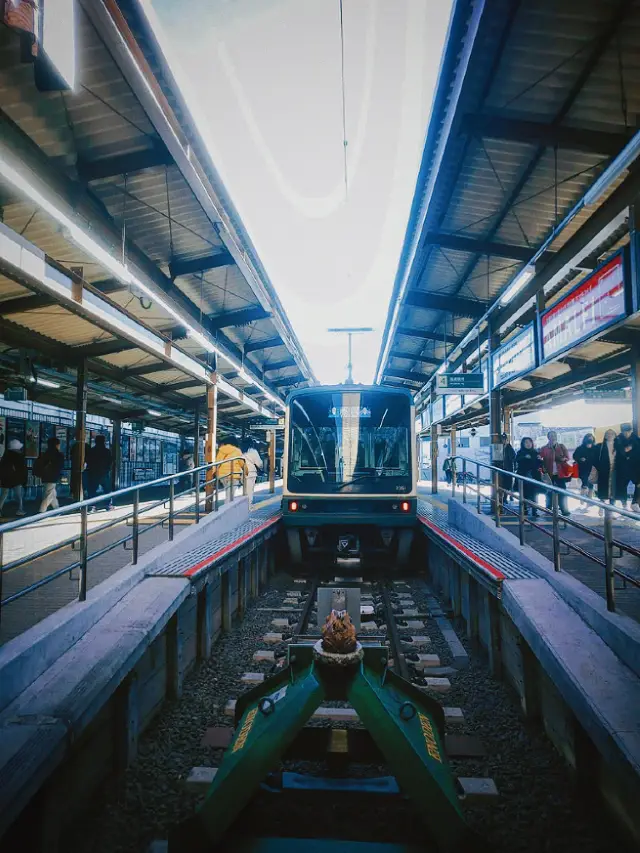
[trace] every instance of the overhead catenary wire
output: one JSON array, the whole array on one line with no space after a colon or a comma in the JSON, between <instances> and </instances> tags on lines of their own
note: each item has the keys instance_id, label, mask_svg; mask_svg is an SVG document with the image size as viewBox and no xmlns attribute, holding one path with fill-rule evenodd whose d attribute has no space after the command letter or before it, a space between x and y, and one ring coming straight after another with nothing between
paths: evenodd
<instances>
[{"instance_id":1,"label":"overhead catenary wire","mask_svg":"<svg viewBox=\"0 0 640 853\"><path fill-rule=\"evenodd\" d=\"M340 35L341 49L341 86L342 108L343 153L344 161L344 172L345 196L348 196L348 170L347 149L348 143L346 125L346 103L345 80L345 61L344 36L343 0L339 0Z\"/></svg>"}]
</instances>

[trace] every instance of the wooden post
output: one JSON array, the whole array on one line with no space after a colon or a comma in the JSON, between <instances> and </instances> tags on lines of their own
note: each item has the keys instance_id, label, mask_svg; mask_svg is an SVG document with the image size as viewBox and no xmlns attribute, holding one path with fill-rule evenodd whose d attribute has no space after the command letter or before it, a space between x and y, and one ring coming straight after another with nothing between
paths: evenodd
<instances>
[{"instance_id":1,"label":"wooden post","mask_svg":"<svg viewBox=\"0 0 640 853\"><path fill-rule=\"evenodd\" d=\"M211 585L206 583L198 595L197 612L197 643L198 657L201 661L211 656L212 640L212 592Z\"/></svg>"},{"instance_id":2,"label":"wooden post","mask_svg":"<svg viewBox=\"0 0 640 853\"><path fill-rule=\"evenodd\" d=\"M170 699L179 699L182 695L184 676L184 657L183 653L184 643L184 632L181 615L181 608L176 613L170 620L167 627L167 694Z\"/></svg>"},{"instance_id":3,"label":"wooden post","mask_svg":"<svg viewBox=\"0 0 640 853\"><path fill-rule=\"evenodd\" d=\"M231 598L231 588L229 571L223 571L221 578L221 600L222 622L222 633L228 633L232 630Z\"/></svg>"},{"instance_id":4,"label":"wooden post","mask_svg":"<svg viewBox=\"0 0 640 853\"><path fill-rule=\"evenodd\" d=\"M207 435L205 445L205 464L214 463L216 456L217 416L218 389L217 386L217 373L212 373L212 383L207 390ZM211 469L206 472L206 485L205 492L206 496L205 505L205 511L210 513L213 509L214 499L214 490L217 486L214 469Z\"/></svg>"},{"instance_id":5,"label":"wooden post","mask_svg":"<svg viewBox=\"0 0 640 853\"><path fill-rule=\"evenodd\" d=\"M116 695L117 732L118 732L115 752L116 772L123 772L136 758L138 745L139 723L138 680L135 673L131 673L121 684Z\"/></svg>"},{"instance_id":6,"label":"wooden post","mask_svg":"<svg viewBox=\"0 0 640 853\"><path fill-rule=\"evenodd\" d=\"M75 424L75 437L76 445L72 454L72 495L75 502L83 499L82 476L85 460L87 391L86 380L86 361L83 359L78 366L77 371Z\"/></svg>"},{"instance_id":7,"label":"wooden post","mask_svg":"<svg viewBox=\"0 0 640 853\"><path fill-rule=\"evenodd\" d=\"M272 428L269 432L269 491L272 495L275 491L275 476L276 454L276 430Z\"/></svg>"}]
</instances>

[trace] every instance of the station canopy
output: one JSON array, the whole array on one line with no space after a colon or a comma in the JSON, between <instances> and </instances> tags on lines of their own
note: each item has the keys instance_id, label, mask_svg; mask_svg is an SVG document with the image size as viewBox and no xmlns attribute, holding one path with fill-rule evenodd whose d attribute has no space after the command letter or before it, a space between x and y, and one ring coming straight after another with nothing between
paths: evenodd
<instances>
[{"instance_id":1,"label":"station canopy","mask_svg":"<svg viewBox=\"0 0 640 853\"><path fill-rule=\"evenodd\" d=\"M425 406L435 373L474 370L485 366L490 333L502 345L515 340L533 323L532 344L536 360L526 371L502 383L503 403L522 412L581 393L592 384L611 389L628 386L632 349L639 338L637 248L633 243L634 202L640 197L640 172L631 159L612 175L610 166L632 141L640 126L640 4L624 0L620 2L470 2L459 0L454 9L377 370L377 382L412 388L419 408ZM622 248L624 257L625 296L630 302L624 315L582 339L578 334L561 352L539 353L539 317ZM485 394L446 408L451 421L486 422L488 406ZM602 177L602 192L586 193Z\"/></svg>"},{"instance_id":2,"label":"station canopy","mask_svg":"<svg viewBox=\"0 0 640 853\"><path fill-rule=\"evenodd\" d=\"M158 45L136 3L77 2L76 79L72 90L43 91L25 48L25 33L0 25L0 391L16 385L29 388L30 399L74 409L78 364L86 364L89 411L109 417L142 418L163 429L187 431L217 368L220 421L244 423L280 415L287 389L316 381L270 281L205 148Z\"/></svg>"}]
</instances>

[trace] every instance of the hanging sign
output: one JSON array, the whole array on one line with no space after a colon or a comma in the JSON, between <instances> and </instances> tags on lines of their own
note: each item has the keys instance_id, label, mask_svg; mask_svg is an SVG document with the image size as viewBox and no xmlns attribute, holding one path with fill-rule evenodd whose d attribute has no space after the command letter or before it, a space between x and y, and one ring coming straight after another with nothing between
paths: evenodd
<instances>
[{"instance_id":1,"label":"hanging sign","mask_svg":"<svg viewBox=\"0 0 640 853\"><path fill-rule=\"evenodd\" d=\"M452 394L457 395L476 392L483 390L483 377L481 372L475 371L464 373L444 373L436 375L436 391L441 395Z\"/></svg>"},{"instance_id":2,"label":"hanging sign","mask_svg":"<svg viewBox=\"0 0 640 853\"><path fill-rule=\"evenodd\" d=\"M493 388L497 387L503 383L519 376L531 369L535 366L535 356L534 325L530 324L510 340L495 351L493 355Z\"/></svg>"},{"instance_id":3,"label":"hanging sign","mask_svg":"<svg viewBox=\"0 0 640 853\"><path fill-rule=\"evenodd\" d=\"M575 346L605 328L626 316L625 279L624 254L620 252L608 262L589 276L572 290L550 309L541 315L541 337L542 353L545 360Z\"/></svg>"}]
</instances>

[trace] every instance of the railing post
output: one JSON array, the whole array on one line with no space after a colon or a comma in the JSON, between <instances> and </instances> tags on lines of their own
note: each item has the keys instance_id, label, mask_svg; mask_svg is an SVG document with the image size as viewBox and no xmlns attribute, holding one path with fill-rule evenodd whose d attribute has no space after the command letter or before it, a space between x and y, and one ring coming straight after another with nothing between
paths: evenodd
<instances>
[{"instance_id":1,"label":"railing post","mask_svg":"<svg viewBox=\"0 0 640 853\"><path fill-rule=\"evenodd\" d=\"M462 473L463 479L462 489L463 491L463 503L466 504L467 502L467 492L466 459L463 459Z\"/></svg>"},{"instance_id":2,"label":"railing post","mask_svg":"<svg viewBox=\"0 0 640 853\"><path fill-rule=\"evenodd\" d=\"M480 464L476 462L476 475L477 497L477 513L480 514L481 512L481 493L480 470Z\"/></svg>"},{"instance_id":3,"label":"railing post","mask_svg":"<svg viewBox=\"0 0 640 853\"><path fill-rule=\"evenodd\" d=\"M248 492L247 485L247 477L246 468L240 473L242 473L243 483L243 496L247 496Z\"/></svg>"},{"instance_id":4,"label":"railing post","mask_svg":"<svg viewBox=\"0 0 640 853\"><path fill-rule=\"evenodd\" d=\"M615 580L613 562L613 537L611 511L607 508L604 509L604 534L605 578L607 609L611 612L615 612Z\"/></svg>"},{"instance_id":5,"label":"railing post","mask_svg":"<svg viewBox=\"0 0 640 853\"><path fill-rule=\"evenodd\" d=\"M495 508L495 522L497 527L501 527L501 505L500 494L499 475L497 471L494 471L492 477L492 502Z\"/></svg>"},{"instance_id":6,"label":"railing post","mask_svg":"<svg viewBox=\"0 0 640 853\"><path fill-rule=\"evenodd\" d=\"M87 568L88 546L88 516L87 505L81 507L80 553L80 569L78 595L79 601L85 601L87 589Z\"/></svg>"},{"instance_id":7,"label":"railing post","mask_svg":"<svg viewBox=\"0 0 640 853\"><path fill-rule=\"evenodd\" d=\"M2 605L3 583L3 557L4 535L3 533L0 533L0 625L2 618Z\"/></svg>"},{"instance_id":8,"label":"railing post","mask_svg":"<svg viewBox=\"0 0 640 853\"><path fill-rule=\"evenodd\" d=\"M215 476L213 481L214 483L214 511L218 512L219 506L219 489L220 483L218 475L218 470L216 467L215 472Z\"/></svg>"},{"instance_id":9,"label":"railing post","mask_svg":"<svg viewBox=\"0 0 640 853\"><path fill-rule=\"evenodd\" d=\"M139 488L137 488L134 493L133 512L132 550L132 562L135 566L138 560L139 532Z\"/></svg>"},{"instance_id":10,"label":"railing post","mask_svg":"<svg viewBox=\"0 0 640 853\"><path fill-rule=\"evenodd\" d=\"M522 480L518 480L519 498L519 533L520 545L525 545L525 539L524 532L525 526L525 517L526 507L524 497L524 484Z\"/></svg>"},{"instance_id":11,"label":"railing post","mask_svg":"<svg viewBox=\"0 0 640 853\"><path fill-rule=\"evenodd\" d=\"M175 481L172 479L169 483L169 541L172 541L174 537L174 494L175 490L174 485Z\"/></svg>"},{"instance_id":12,"label":"railing post","mask_svg":"<svg viewBox=\"0 0 640 853\"><path fill-rule=\"evenodd\" d=\"M558 501L558 494L554 491L552 494L552 517L553 539L553 559L555 571L559 572L561 567L560 562L559 524L558 511L559 502Z\"/></svg>"},{"instance_id":13,"label":"railing post","mask_svg":"<svg viewBox=\"0 0 640 853\"><path fill-rule=\"evenodd\" d=\"M231 461L230 466L231 466L230 471L230 478L229 501L230 503L234 501L235 497L235 485L234 481L235 467L235 461Z\"/></svg>"},{"instance_id":14,"label":"railing post","mask_svg":"<svg viewBox=\"0 0 640 853\"><path fill-rule=\"evenodd\" d=\"M200 519L199 491L200 471L199 471L194 474L194 486L195 508L195 523L198 524Z\"/></svg>"},{"instance_id":15,"label":"railing post","mask_svg":"<svg viewBox=\"0 0 640 853\"><path fill-rule=\"evenodd\" d=\"M452 479L451 483L452 487L452 497L455 498L456 494L456 488L457 482L456 469L455 471L456 466L455 457L452 457L451 461L452 465L451 473L452 475Z\"/></svg>"}]
</instances>

